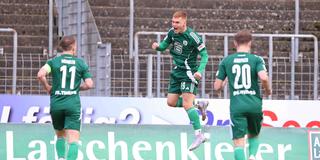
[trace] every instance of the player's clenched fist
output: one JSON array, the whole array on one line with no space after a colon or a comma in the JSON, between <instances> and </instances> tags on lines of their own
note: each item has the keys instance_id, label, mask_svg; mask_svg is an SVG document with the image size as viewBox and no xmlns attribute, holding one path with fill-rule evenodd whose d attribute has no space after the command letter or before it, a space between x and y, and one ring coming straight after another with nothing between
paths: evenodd
<instances>
[{"instance_id":1,"label":"player's clenched fist","mask_svg":"<svg viewBox=\"0 0 320 160\"><path fill-rule=\"evenodd\" d=\"M160 45L156 42L155 41L152 45L152 49L156 50L159 46Z\"/></svg>"},{"instance_id":2,"label":"player's clenched fist","mask_svg":"<svg viewBox=\"0 0 320 160\"><path fill-rule=\"evenodd\" d=\"M200 80L202 76L201 73L197 72L196 73L195 71L194 76L197 80Z\"/></svg>"}]
</instances>

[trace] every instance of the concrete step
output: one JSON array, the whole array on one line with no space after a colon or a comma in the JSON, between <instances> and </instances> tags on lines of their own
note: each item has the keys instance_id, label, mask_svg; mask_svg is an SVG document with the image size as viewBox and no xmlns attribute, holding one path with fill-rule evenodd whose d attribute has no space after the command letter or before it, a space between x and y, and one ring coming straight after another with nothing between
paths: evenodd
<instances>
[{"instance_id":1,"label":"concrete step","mask_svg":"<svg viewBox=\"0 0 320 160\"><path fill-rule=\"evenodd\" d=\"M112 27L108 28L101 26L99 27L98 28L99 32L102 37L110 37L127 38L128 40L129 36L129 28L125 27Z\"/></svg>"},{"instance_id":2,"label":"concrete step","mask_svg":"<svg viewBox=\"0 0 320 160\"><path fill-rule=\"evenodd\" d=\"M18 46L18 54L27 54L31 53L38 54L43 54L43 49L48 47L42 46ZM1 47L5 48L4 49L4 52L7 53L8 53L12 54L13 52L13 48L14 47L10 46L11 44L8 45L3 47L0 43Z\"/></svg>"},{"instance_id":3,"label":"concrete step","mask_svg":"<svg viewBox=\"0 0 320 160\"><path fill-rule=\"evenodd\" d=\"M112 7L129 7L130 1L128 0L89 0L89 4L92 6L97 6Z\"/></svg>"},{"instance_id":4,"label":"concrete step","mask_svg":"<svg viewBox=\"0 0 320 160\"><path fill-rule=\"evenodd\" d=\"M182 8L186 8L209 9L240 9L271 10L293 10L294 8L294 2L290 0L278 1L276 2L278 3L270 3L270 1L262 0L258 1L246 0L240 0L236 1L230 0L226 0L222 1L218 0L203 0L199 1L191 0L184 0L166 1L166 4L162 1L158 1L138 0L140 1L136 1L135 5L141 7L165 8L176 8L177 10Z\"/></svg>"},{"instance_id":5,"label":"concrete step","mask_svg":"<svg viewBox=\"0 0 320 160\"><path fill-rule=\"evenodd\" d=\"M24 46L44 46L48 45L48 37L46 35L40 36L19 36L18 34L18 45L19 47ZM5 46L3 45L8 45L13 44L13 40L12 36L1 36L0 43L0 45Z\"/></svg>"},{"instance_id":6,"label":"concrete step","mask_svg":"<svg viewBox=\"0 0 320 160\"><path fill-rule=\"evenodd\" d=\"M5 14L0 17L2 17L0 23L0 24L17 25L41 25L48 24L48 16L46 15L32 15L22 14L24 15L18 14Z\"/></svg>"},{"instance_id":7,"label":"concrete step","mask_svg":"<svg viewBox=\"0 0 320 160\"><path fill-rule=\"evenodd\" d=\"M193 0L188 0L162 1L138 0L140 1L135 1L135 7L154 8L175 8L176 10L183 9L194 9L192 8L201 9L241 9L264 10L294 10L294 5L295 5L294 1L290 0L258 0L260 1L254 0L240 0L236 1L232 0L226 0L222 1L218 0L203 0L199 1ZM90 0L89 3L93 6L118 7L129 7L129 0ZM320 2L316 0L303 0L305 1L300 1L300 5L302 10L318 10L320 7Z\"/></svg>"},{"instance_id":8,"label":"concrete step","mask_svg":"<svg viewBox=\"0 0 320 160\"><path fill-rule=\"evenodd\" d=\"M223 30L226 32L242 29L244 28L253 30L254 32L271 33L294 32L294 20L258 20L254 19L238 20L232 20L210 19L202 19L190 18L188 22L189 26L198 32L202 31L213 30ZM171 19L153 18L135 18L135 26L136 30L143 30L153 28L158 28L158 31L168 31L171 27ZM125 17L95 17L97 26L103 26L107 28L124 27L129 27L129 18ZM302 21L300 24L303 31L315 31L320 32L320 28L317 27L318 22L312 21Z\"/></svg>"},{"instance_id":9,"label":"concrete step","mask_svg":"<svg viewBox=\"0 0 320 160\"><path fill-rule=\"evenodd\" d=\"M25 15L23 14L32 15L48 15L48 4L33 4L15 3L6 3L0 2L0 14L12 14Z\"/></svg>"},{"instance_id":10,"label":"concrete step","mask_svg":"<svg viewBox=\"0 0 320 160\"><path fill-rule=\"evenodd\" d=\"M48 1L42 0L1 0L1 3L16 4L27 4L25 5L30 4L41 5L45 5L47 4L48 6Z\"/></svg>"},{"instance_id":11,"label":"concrete step","mask_svg":"<svg viewBox=\"0 0 320 160\"><path fill-rule=\"evenodd\" d=\"M12 28L16 30L18 35L24 35L39 36L48 35L48 26L46 25L10 25L0 24L0 28ZM55 26L53 30L55 31L57 30L57 26ZM0 33L1 35L3 34L1 33Z\"/></svg>"},{"instance_id":12,"label":"concrete step","mask_svg":"<svg viewBox=\"0 0 320 160\"><path fill-rule=\"evenodd\" d=\"M127 7L113 7L97 6L91 6L92 12L95 17L106 17L110 16L115 17L129 17L129 11L130 11L129 7L125 6Z\"/></svg>"}]
</instances>

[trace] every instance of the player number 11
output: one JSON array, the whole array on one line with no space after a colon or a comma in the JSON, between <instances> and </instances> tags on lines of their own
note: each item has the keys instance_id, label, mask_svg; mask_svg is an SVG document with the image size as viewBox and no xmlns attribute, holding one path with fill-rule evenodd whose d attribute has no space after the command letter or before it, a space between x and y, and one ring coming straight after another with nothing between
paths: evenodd
<instances>
[{"instance_id":1,"label":"player number 11","mask_svg":"<svg viewBox=\"0 0 320 160\"><path fill-rule=\"evenodd\" d=\"M62 72L61 87L62 88L64 89L66 86L67 69L67 67L68 66L64 65L60 67L60 71ZM70 89L74 89L75 74L76 72L76 66L73 66L69 68L69 72L71 72L70 87Z\"/></svg>"}]
</instances>

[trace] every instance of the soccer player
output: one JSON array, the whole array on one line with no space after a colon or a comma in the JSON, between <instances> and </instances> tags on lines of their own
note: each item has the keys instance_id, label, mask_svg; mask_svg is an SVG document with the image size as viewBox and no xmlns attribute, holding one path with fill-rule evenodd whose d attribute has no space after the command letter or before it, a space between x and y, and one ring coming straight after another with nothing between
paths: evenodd
<instances>
[{"instance_id":1,"label":"soccer player","mask_svg":"<svg viewBox=\"0 0 320 160\"><path fill-rule=\"evenodd\" d=\"M66 143L67 138L68 145L67 160L76 160L78 153L78 143L80 135L81 121L81 108L79 90L87 90L93 88L93 82L91 78L92 77L88 70L88 66L83 60L76 57L76 41L74 37L70 36L64 36L58 45L63 52L62 55L49 60L46 63L39 71L37 77L46 90L50 95L50 113L52 120L53 127L57 136L56 149L59 160L65 159ZM45 76L51 73L52 79L52 86L50 86ZM81 84L81 79L85 80L83 84Z\"/></svg>"},{"instance_id":2,"label":"soccer player","mask_svg":"<svg viewBox=\"0 0 320 160\"><path fill-rule=\"evenodd\" d=\"M245 135L247 134L249 145L249 159L254 160L259 146L258 136L260 131L263 118L262 107L262 100L258 83L258 79L260 79L266 95L267 96L271 95L271 90L269 86L269 82L267 72L263 58L259 56L250 53L252 40L252 36L250 32L246 30L242 30L236 34L234 44L237 50L237 52L224 58L220 64L216 75L217 77L214 84L214 89L218 91L222 89L224 80L227 79L228 81L230 92L230 115L234 146L234 155L236 160L246 160L244 151L245 145Z\"/></svg>"},{"instance_id":3,"label":"soccer player","mask_svg":"<svg viewBox=\"0 0 320 160\"><path fill-rule=\"evenodd\" d=\"M198 113L196 109L197 107L200 111L202 116L202 120L205 120L206 116L206 109L208 105L208 101L201 101L197 103L199 104L194 104L195 96L198 90L198 84L206 65L208 60L208 56L207 51L203 42L201 38L197 33L187 26L187 13L182 11L178 11L173 14L172 21L172 28L168 31L167 35L161 43L159 44L155 42L151 45L153 49L159 51L163 51L171 45L170 52L173 58L174 67L171 72L167 98L167 102L168 106L175 107L183 107L186 111L195 131L195 139L189 148L190 151L194 150L207 140L201 132L201 127ZM200 53L201 58L200 65L197 65L197 58Z\"/></svg>"}]
</instances>

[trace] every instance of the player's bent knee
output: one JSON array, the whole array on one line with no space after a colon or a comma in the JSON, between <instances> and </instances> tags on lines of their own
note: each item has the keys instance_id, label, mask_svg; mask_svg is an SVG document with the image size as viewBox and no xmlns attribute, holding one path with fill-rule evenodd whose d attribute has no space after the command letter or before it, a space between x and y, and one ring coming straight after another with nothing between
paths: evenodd
<instances>
[{"instance_id":1,"label":"player's bent knee","mask_svg":"<svg viewBox=\"0 0 320 160\"><path fill-rule=\"evenodd\" d=\"M192 106L193 105L183 105L183 107L185 110L189 110Z\"/></svg>"},{"instance_id":2,"label":"player's bent knee","mask_svg":"<svg viewBox=\"0 0 320 160\"><path fill-rule=\"evenodd\" d=\"M167 100L167 105L170 107L175 107L176 106L176 102L168 101Z\"/></svg>"},{"instance_id":3,"label":"player's bent knee","mask_svg":"<svg viewBox=\"0 0 320 160\"><path fill-rule=\"evenodd\" d=\"M238 138L240 139L235 139L233 140L235 148L236 147L244 147L245 145L245 138Z\"/></svg>"}]
</instances>

